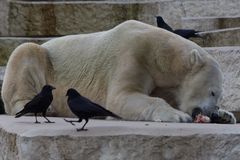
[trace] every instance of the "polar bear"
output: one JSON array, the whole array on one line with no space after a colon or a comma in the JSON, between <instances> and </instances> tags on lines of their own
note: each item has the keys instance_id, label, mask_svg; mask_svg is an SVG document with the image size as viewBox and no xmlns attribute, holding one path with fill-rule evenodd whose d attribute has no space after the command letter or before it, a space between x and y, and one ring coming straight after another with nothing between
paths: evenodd
<instances>
[{"instance_id":1,"label":"polar bear","mask_svg":"<svg viewBox=\"0 0 240 160\"><path fill-rule=\"evenodd\" d=\"M127 120L139 120L173 122L187 122L192 121L191 115L193 108L199 107L203 110L204 114L209 116L219 108L216 105L222 91L222 74L218 63L203 49L194 43L168 31L134 20L128 20L107 31L88 34L71 35L53 39L41 45L30 43L22 44L13 51L7 65L3 84L2 95L6 112L10 114L14 114L23 108L26 103L31 100L34 95L38 93L43 85L50 84L57 88L54 93L54 99L51 108L50 114L54 116L73 116L66 104L66 92L68 88L75 88L83 95L100 104ZM235 120L232 114L232 123Z\"/></svg>"}]
</instances>

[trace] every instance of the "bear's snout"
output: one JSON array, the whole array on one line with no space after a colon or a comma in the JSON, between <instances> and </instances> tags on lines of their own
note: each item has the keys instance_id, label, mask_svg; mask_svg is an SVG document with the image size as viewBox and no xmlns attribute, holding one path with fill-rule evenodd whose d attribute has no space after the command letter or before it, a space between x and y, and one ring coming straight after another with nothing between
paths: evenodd
<instances>
[{"instance_id":1,"label":"bear's snout","mask_svg":"<svg viewBox=\"0 0 240 160\"><path fill-rule=\"evenodd\" d=\"M197 107L193 108L192 113L192 118L194 119L197 115L201 114L206 116L210 116L209 117L213 114L218 112L219 108L218 106L206 106L204 107Z\"/></svg>"}]
</instances>

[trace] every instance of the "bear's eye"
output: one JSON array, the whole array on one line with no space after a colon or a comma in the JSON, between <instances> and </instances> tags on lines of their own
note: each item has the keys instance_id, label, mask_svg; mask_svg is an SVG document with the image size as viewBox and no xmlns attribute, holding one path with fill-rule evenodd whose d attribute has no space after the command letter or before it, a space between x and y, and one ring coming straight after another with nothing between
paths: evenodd
<instances>
[{"instance_id":1,"label":"bear's eye","mask_svg":"<svg viewBox=\"0 0 240 160\"><path fill-rule=\"evenodd\" d=\"M211 95L214 96L215 96L215 94L212 90L211 92Z\"/></svg>"}]
</instances>

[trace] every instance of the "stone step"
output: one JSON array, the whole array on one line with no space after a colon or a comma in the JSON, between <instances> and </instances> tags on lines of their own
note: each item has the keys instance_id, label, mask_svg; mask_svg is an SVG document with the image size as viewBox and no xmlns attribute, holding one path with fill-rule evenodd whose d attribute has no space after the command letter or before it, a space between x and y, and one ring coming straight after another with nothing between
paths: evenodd
<instances>
[{"instance_id":1,"label":"stone step","mask_svg":"<svg viewBox=\"0 0 240 160\"><path fill-rule=\"evenodd\" d=\"M8 58L13 50L18 46L23 43L28 42L33 42L39 44L41 44L55 37L0 37L0 66L6 65Z\"/></svg>"},{"instance_id":2,"label":"stone step","mask_svg":"<svg viewBox=\"0 0 240 160\"><path fill-rule=\"evenodd\" d=\"M181 19L182 23L182 28L187 29L194 29L200 31L205 31L216 30L220 29L231 28L240 27L240 16L236 16L230 17L231 16L227 17L184 17Z\"/></svg>"},{"instance_id":3,"label":"stone step","mask_svg":"<svg viewBox=\"0 0 240 160\"><path fill-rule=\"evenodd\" d=\"M136 19L156 26L156 22L155 15L161 15L174 28L181 28L181 17L212 16L228 16L239 15L240 1L238 0L215 0L207 1L185 0L173 0L169 1L163 0L158 1L154 0L138 0L134 1L120 0L85 1L27 1L11 0L7 1L5 0L3 5L0 4L0 21L5 23L0 24L0 35L5 36L51 36L95 32L109 29L126 20L131 19Z\"/></svg>"},{"instance_id":4,"label":"stone step","mask_svg":"<svg viewBox=\"0 0 240 160\"><path fill-rule=\"evenodd\" d=\"M213 47L230 46L240 46L240 27L236 27L238 28L219 29L219 30L200 32L199 34L204 38L192 38L190 39L199 45L203 47Z\"/></svg>"},{"instance_id":5,"label":"stone step","mask_svg":"<svg viewBox=\"0 0 240 160\"><path fill-rule=\"evenodd\" d=\"M8 116L0 115L0 140L1 144L0 151L0 156L3 159L15 159L26 160L41 159L62 160L66 159L77 160L97 160L95 159L110 160L118 159L125 160L146 160L173 159L184 160L205 159L238 160L240 155L240 141L239 137L240 135L239 124L232 125L214 124L198 124L176 123L139 122L125 121L90 120L87 125L88 131L77 132L76 127L81 127L82 124L79 124L75 127L65 122L62 118L48 118L56 123L48 124L45 123L39 124L32 123L35 121L35 117L21 117L17 119L12 116ZM39 118L40 122L44 120Z\"/></svg>"}]
</instances>

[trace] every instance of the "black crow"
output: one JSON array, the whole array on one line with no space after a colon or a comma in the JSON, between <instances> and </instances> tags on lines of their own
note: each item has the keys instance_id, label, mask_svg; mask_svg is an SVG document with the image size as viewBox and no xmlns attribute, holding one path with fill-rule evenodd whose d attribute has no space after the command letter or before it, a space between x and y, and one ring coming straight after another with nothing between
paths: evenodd
<instances>
[{"instance_id":1,"label":"black crow","mask_svg":"<svg viewBox=\"0 0 240 160\"><path fill-rule=\"evenodd\" d=\"M160 28L162 28L171 32L174 32L174 30L165 22L161 16L156 16L157 22L157 26Z\"/></svg>"},{"instance_id":2,"label":"black crow","mask_svg":"<svg viewBox=\"0 0 240 160\"><path fill-rule=\"evenodd\" d=\"M28 102L20 112L16 113L15 119L16 118L21 117L23 115L27 113L34 113L36 121L34 122L37 123L41 123L37 121L37 115L38 113L42 113L42 116L47 120L46 123L53 123L55 122L51 122L46 116L46 112L51 103L53 99L52 90L55 89L54 87L49 85L45 85L42 89L40 93L35 96L32 100Z\"/></svg>"},{"instance_id":3,"label":"black crow","mask_svg":"<svg viewBox=\"0 0 240 160\"><path fill-rule=\"evenodd\" d=\"M179 35L187 39L191 38L192 37L200 37L202 36L198 35L198 32L200 32L192 29L180 29L174 30L165 22L161 16L156 16L157 22L157 26L160 28L162 28L169 31Z\"/></svg>"},{"instance_id":4,"label":"black crow","mask_svg":"<svg viewBox=\"0 0 240 160\"><path fill-rule=\"evenodd\" d=\"M76 125L72 122L79 122L79 124L82 120L83 119L86 121L82 128L76 130L79 131L86 130L88 129L84 129L85 126L88 122L89 118L94 117L104 117L109 116L120 119L122 118L101 106L82 96L74 89L70 88L71 89L68 89L66 96L68 96L68 98L67 102L70 109L79 119L80 120L76 121L68 120L64 119L65 121L71 123L72 125Z\"/></svg>"}]
</instances>

